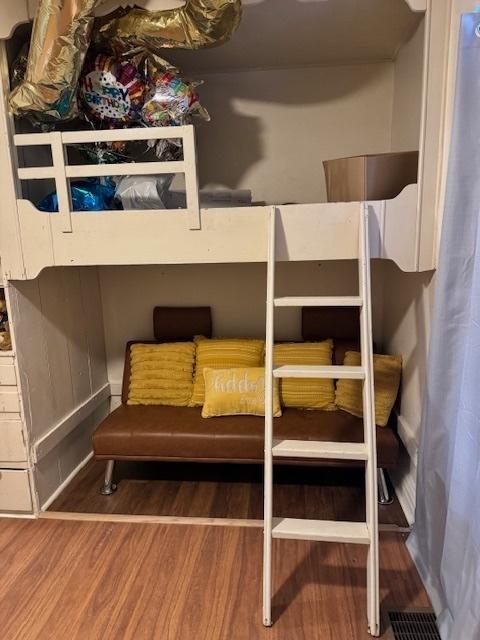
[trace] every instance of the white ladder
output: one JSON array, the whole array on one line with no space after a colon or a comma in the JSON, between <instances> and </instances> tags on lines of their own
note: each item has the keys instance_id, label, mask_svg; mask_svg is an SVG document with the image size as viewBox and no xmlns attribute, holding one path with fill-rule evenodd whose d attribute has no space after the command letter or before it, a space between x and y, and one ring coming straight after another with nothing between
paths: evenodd
<instances>
[{"instance_id":1,"label":"white ladder","mask_svg":"<svg viewBox=\"0 0 480 640\"><path fill-rule=\"evenodd\" d=\"M265 626L272 626L271 602L272 598L272 538L279 538L364 544L368 546L367 573L367 613L369 633L374 636L379 636L379 578L376 437L374 400L369 238L368 240L368 206L362 202L359 211L359 235L358 255L359 295L347 297L298 297L274 298L275 280L276 208L271 209L268 229L269 239L267 278L265 385L265 460L264 483L264 561L263 584L263 622ZM356 460L365 461L366 521L361 523L283 518L273 518L272 509L273 457L307 458ZM290 440L278 440L273 438L274 419L272 414L274 378L308 378L359 379L363 381L364 443L324 442ZM361 366L273 366L274 318L274 307L321 306L326 307L335 306L358 307L360 311L361 357Z\"/></svg>"}]
</instances>

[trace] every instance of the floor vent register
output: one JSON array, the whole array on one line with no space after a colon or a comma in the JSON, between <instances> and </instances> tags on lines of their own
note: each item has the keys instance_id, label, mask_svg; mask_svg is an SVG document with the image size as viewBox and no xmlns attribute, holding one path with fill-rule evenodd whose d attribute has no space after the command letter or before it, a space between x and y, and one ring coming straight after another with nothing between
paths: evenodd
<instances>
[{"instance_id":1,"label":"floor vent register","mask_svg":"<svg viewBox=\"0 0 480 640\"><path fill-rule=\"evenodd\" d=\"M436 619L435 614L431 611L389 611L387 614L387 621L389 626L390 636L391 640L441 640L436 623Z\"/></svg>"}]
</instances>

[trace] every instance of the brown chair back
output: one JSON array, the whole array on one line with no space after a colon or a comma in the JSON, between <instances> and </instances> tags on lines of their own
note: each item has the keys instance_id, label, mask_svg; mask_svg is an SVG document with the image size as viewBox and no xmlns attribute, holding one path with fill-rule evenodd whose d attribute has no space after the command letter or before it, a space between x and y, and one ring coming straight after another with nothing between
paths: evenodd
<instances>
[{"instance_id":1,"label":"brown chair back","mask_svg":"<svg viewBox=\"0 0 480 640\"><path fill-rule=\"evenodd\" d=\"M212 319L210 307L162 307L156 306L153 311L153 322L155 339L159 342L174 342L191 341L195 335L202 335L210 339L212 332Z\"/></svg>"}]
</instances>

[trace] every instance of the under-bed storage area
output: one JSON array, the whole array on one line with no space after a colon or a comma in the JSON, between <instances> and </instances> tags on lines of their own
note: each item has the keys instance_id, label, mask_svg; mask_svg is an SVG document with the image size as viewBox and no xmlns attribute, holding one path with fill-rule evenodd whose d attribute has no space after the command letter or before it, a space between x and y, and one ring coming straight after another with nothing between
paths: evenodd
<instances>
[{"instance_id":1,"label":"under-bed storage area","mask_svg":"<svg viewBox=\"0 0 480 640\"><path fill-rule=\"evenodd\" d=\"M270 2L244 2L242 20L230 41L218 47L195 51L169 50L165 55L186 77L204 81L198 89L201 102L210 113L211 122L198 121L183 128L88 131L84 123L71 122L50 133L40 133L25 119L12 119L7 112L3 123L11 144L3 150L5 162L12 166L12 174L1 176L9 192L16 183L18 199L12 200L6 224L15 241L6 246L8 276L15 279L33 278L46 266L252 261L262 260L266 257L265 206L279 205L290 235L284 243L301 244L293 232L297 222L345 215L346 207L328 200L323 162L344 157L419 151L419 186L379 197L374 212L377 240L372 247L373 256L396 259L406 271L434 266L435 230L430 209L417 206L424 199L422 164L431 144L424 137L427 98L434 90L424 66L430 64L430 17L401 0L386 3L378 0L358 4L347 0L335 3L282 1L280 10ZM178 210L178 199L172 199L174 210L140 208L97 212L74 211L68 199L68 184L92 175L103 180L108 176L163 177L168 173L177 174L170 191L186 194L183 210ZM77 149L98 141L143 138L183 138L183 156L174 162L153 163L159 158L145 153L145 141L138 141L134 164L96 165ZM28 24L12 28L12 38L5 40L3 71L5 77L28 33ZM44 195L57 190L59 213L36 210ZM356 257L338 247L337 258Z\"/></svg>"},{"instance_id":2,"label":"under-bed storage area","mask_svg":"<svg viewBox=\"0 0 480 640\"><path fill-rule=\"evenodd\" d=\"M184 462L176 469L172 462L146 463L146 467L119 462L116 470L119 498L97 503L99 467L104 471L105 462L91 462L93 433L110 412L120 407L126 343L133 340L154 341L153 308L184 307L187 326L190 308L211 308L211 335L224 338L265 338L266 266L258 264L114 266L110 267L48 268L35 280L11 282L9 289L17 348L16 357L21 383L25 425L25 436L31 464L21 478L25 478L26 498L43 510L55 504L61 510L84 510L95 481L94 502L100 513L116 508L121 513L151 513L152 504L142 507L141 502L128 508L124 500L150 478L154 491L171 486L170 482L195 483L203 491L210 482L218 482L217 492L222 493L222 477L233 492L241 479L241 472L227 468L215 469ZM358 284L357 262L353 261L279 263L277 269L277 287L279 295L354 295ZM380 353L383 344L382 321L386 300L384 288L384 261L374 261L373 266L373 309L375 346ZM278 309L275 341L302 341L302 315L300 309ZM261 489L259 471L245 467L245 482L256 496ZM327 472L299 474L308 487L330 482ZM346 473L346 486L359 491L361 475L353 471ZM394 463L398 446L392 431L393 453L390 443L382 459ZM174 335L176 327L158 317L156 322ZM208 429L210 420L198 417L196 431ZM76 482L82 479L83 488L74 509ZM263 418L255 418L254 430L263 433ZM223 510L224 517L234 517L235 507L231 505ZM212 512L206 509L202 515L221 514L218 504ZM201 506L191 503L192 513L200 514ZM384 445L386 432L379 431L380 442ZM347 438L349 427L345 418L343 429ZM13 503L6 501L4 509L10 511ZM314 420L322 412L313 411L310 417ZM336 327L330 322L328 331L335 333ZM341 485L341 473L332 472ZM286 488L285 501L293 489ZM241 509L237 517L247 517ZM189 413L197 409L181 408Z\"/></svg>"},{"instance_id":3,"label":"under-bed storage area","mask_svg":"<svg viewBox=\"0 0 480 640\"><path fill-rule=\"evenodd\" d=\"M2 204L1 256L14 310L14 333L19 348L14 360L21 390L17 421L25 426L12 437L25 455L11 464L13 472L28 470L31 505L46 509L92 454L91 434L109 411L119 406L126 341L152 337L152 311L155 306L211 306L214 336L264 337L268 220L273 205L277 211L278 283L279 295L354 295L357 290L358 218L367 200L371 257L386 259L373 262L374 341L377 349L410 356L415 350L402 319L426 303L430 279L402 273L434 268L438 230L436 219L441 188L442 98L445 84L447 3L364 1L308 2L289 0L243 2L243 17L230 42L206 50L165 52L185 77L204 81L197 91L212 120L177 127L92 129L83 122L73 121L46 131L11 116L8 107L9 81L15 60L30 31L35 3L19 3L18 14L0 7L2 75L0 126L5 144L0 147ZM76 211L68 191L76 180L133 177L133 185L146 177L156 179L175 174L166 202L152 208L134 197L126 208ZM128 162L99 163L80 148L97 143L131 142L138 149ZM302 338L300 310L279 309L275 340L298 340ZM144 146L150 139L182 140L182 153L174 160L162 161ZM331 189L331 161L353 157L354 170L335 178L346 185L346 197L335 198ZM401 154L409 156L409 171L397 189L384 188L388 177L402 172L385 168ZM413 414L417 404L418 386L410 367L404 362L408 396L401 399ZM60 211L39 210L40 202L55 191ZM392 288L402 285L408 293L392 307L389 300ZM153 0L141 3L149 9L164 9L168 4ZM424 345L428 333L419 329L419 339Z\"/></svg>"},{"instance_id":4,"label":"under-bed storage area","mask_svg":"<svg viewBox=\"0 0 480 640\"><path fill-rule=\"evenodd\" d=\"M99 278L96 268L56 268L45 270L37 279L9 284L9 297L16 348L15 355L21 389L23 432L29 469L33 469L32 506L38 501L38 507L42 507L52 494L69 481L91 452L91 433L109 412L110 396L105 353L103 317Z\"/></svg>"}]
</instances>

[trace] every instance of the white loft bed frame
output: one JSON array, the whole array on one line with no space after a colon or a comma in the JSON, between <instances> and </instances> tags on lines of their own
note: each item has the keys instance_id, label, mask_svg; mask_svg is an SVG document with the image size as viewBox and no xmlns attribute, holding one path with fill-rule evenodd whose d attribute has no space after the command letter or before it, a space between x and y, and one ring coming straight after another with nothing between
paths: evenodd
<instances>
[{"instance_id":1,"label":"white loft bed frame","mask_svg":"<svg viewBox=\"0 0 480 640\"><path fill-rule=\"evenodd\" d=\"M266 206L208 209L200 209L193 125L180 127L131 129L95 132L38 133L13 135L14 147L51 146L52 167L16 168L18 180L54 178L59 201L59 213L40 212L29 200L21 198L15 200L19 239L24 261L17 269L7 266L5 275L9 279L33 279L47 266L171 264L263 262L267 259L267 222L270 208ZM278 261L334 260L356 259L358 255L358 203L320 203L316 204L278 205L280 223L277 230ZM68 179L95 176L185 173L187 205L186 209L88 212L72 212L68 185ZM409 185L396 199L369 203L371 221L370 228L371 257L393 259L404 272L418 270L416 257L417 209L417 185ZM178 162L147 162L101 165L67 165L65 145L103 141L132 141L158 138L167 139L182 138L185 160Z\"/></svg>"},{"instance_id":2,"label":"white loft bed frame","mask_svg":"<svg viewBox=\"0 0 480 640\"><path fill-rule=\"evenodd\" d=\"M259 261L266 260L265 221L268 209L210 209L195 213L189 203L188 212L162 211L160 221L156 212L134 211L134 217L127 212L110 212L100 215L93 222L91 213L74 213L71 232L60 229L65 223L64 213L61 223L40 215L31 204L20 202L19 182L16 171L16 152L13 141L13 121L3 107L0 111L0 128L4 144L0 145L0 191L2 195L2 235L4 239L1 248L7 279L33 279L45 266L64 265L142 264ZM422 271L434 269L436 265L448 142L442 135L450 126L455 63L457 24L460 12L474 10L474 0L462 0L454 7L450 0L405 0L412 11L425 12L424 72L420 140L419 184L416 203L413 185L392 201L370 203L372 257L392 259L403 271ZM352 259L357 257L346 247L353 246L354 229L342 236L342 228L351 218L350 205L319 204L313 205L279 206L282 219L280 233L288 229L279 256L280 260ZM1 104L5 104L9 89L6 41L20 24L27 22L35 15L37 0L0 3L0 57L2 81L0 88ZM315 250L305 247L295 228L305 217L310 225L313 210L328 226ZM139 4L149 9L164 9L170 0L106 0L98 6L98 13L107 12L121 5ZM200 220L200 231L190 232L195 214ZM332 218L338 222L337 234L331 228ZM297 224L288 220L295 215ZM305 235L311 230L307 224Z\"/></svg>"}]
</instances>

